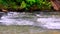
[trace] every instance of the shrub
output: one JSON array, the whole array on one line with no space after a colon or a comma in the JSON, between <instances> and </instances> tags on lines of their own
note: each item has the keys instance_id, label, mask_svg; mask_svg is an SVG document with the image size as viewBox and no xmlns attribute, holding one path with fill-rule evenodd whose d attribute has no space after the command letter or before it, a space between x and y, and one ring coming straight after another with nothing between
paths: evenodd
<instances>
[{"instance_id":1,"label":"shrub","mask_svg":"<svg viewBox=\"0 0 60 34\"><path fill-rule=\"evenodd\" d=\"M0 5L7 9L9 8L18 9L24 9L24 7L27 11L31 6L32 8L35 4L37 8L37 9L46 10L47 9L51 9L51 3L46 0L0 0ZM33 9L34 9L35 8L33 8Z\"/></svg>"}]
</instances>

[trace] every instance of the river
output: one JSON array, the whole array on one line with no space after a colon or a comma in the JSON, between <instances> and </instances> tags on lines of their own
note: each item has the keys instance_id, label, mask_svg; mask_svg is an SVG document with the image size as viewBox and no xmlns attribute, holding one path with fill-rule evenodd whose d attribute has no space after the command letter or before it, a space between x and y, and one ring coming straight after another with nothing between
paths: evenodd
<instances>
[{"instance_id":1,"label":"river","mask_svg":"<svg viewBox=\"0 0 60 34\"><path fill-rule=\"evenodd\" d=\"M11 12L3 13L5 12L0 12L0 34L60 34L60 29L59 31L60 27L60 12L36 12L32 13L26 12Z\"/></svg>"},{"instance_id":2,"label":"river","mask_svg":"<svg viewBox=\"0 0 60 34\"><path fill-rule=\"evenodd\" d=\"M58 12L38 12L34 13L24 12L20 13L22 12L11 12L3 13L5 12L0 12L0 16L1 14L0 19L0 25L7 25L5 26L14 25L25 25L29 26L27 25L33 26L40 27L48 29L60 29L60 13Z\"/></svg>"}]
</instances>

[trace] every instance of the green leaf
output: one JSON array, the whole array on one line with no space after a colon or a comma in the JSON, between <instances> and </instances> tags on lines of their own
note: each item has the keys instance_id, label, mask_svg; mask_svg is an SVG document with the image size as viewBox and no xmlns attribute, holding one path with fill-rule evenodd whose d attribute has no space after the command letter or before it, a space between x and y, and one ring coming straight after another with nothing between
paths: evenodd
<instances>
[{"instance_id":1,"label":"green leaf","mask_svg":"<svg viewBox=\"0 0 60 34\"><path fill-rule=\"evenodd\" d=\"M27 2L37 2L34 0L27 0Z\"/></svg>"},{"instance_id":2,"label":"green leaf","mask_svg":"<svg viewBox=\"0 0 60 34\"><path fill-rule=\"evenodd\" d=\"M23 8L27 7L26 6L26 4L23 0L20 7Z\"/></svg>"}]
</instances>

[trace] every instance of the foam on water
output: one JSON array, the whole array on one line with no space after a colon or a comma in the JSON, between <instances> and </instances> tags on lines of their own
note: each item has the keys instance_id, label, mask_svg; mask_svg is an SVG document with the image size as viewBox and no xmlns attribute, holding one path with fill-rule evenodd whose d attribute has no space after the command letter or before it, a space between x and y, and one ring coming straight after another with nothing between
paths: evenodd
<instances>
[{"instance_id":1,"label":"foam on water","mask_svg":"<svg viewBox=\"0 0 60 34\"><path fill-rule=\"evenodd\" d=\"M38 18L37 20L41 25L39 26L45 27L49 29L60 29L60 18L56 18L56 15L55 17L51 17L45 18Z\"/></svg>"},{"instance_id":2,"label":"foam on water","mask_svg":"<svg viewBox=\"0 0 60 34\"><path fill-rule=\"evenodd\" d=\"M3 25L33 25L34 22L32 21L27 20L23 19L20 17L19 18L19 13L15 12L9 12L7 15L3 16L2 16L0 21L2 24ZM22 16L22 15L21 14L21 16Z\"/></svg>"},{"instance_id":3,"label":"foam on water","mask_svg":"<svg viewBox=\"0 0 60 34\"><path fill-rule=\"evenodd\" d=\"M0 25L8 25L6 26L11 25L31 25L35 26L39 27L37 26L50 29L60 29L60 17L52 16L49 15L49 16L38 14L40 15L35 14L37 15L33 15L33 17L24 13L12 12L8 12L7 15L2 15L1 19L0 20ZM28 18L24 18L27 17L28 16ZM31 18L30 19L30 17L31 17Z\"/></svg>"}]
</instances>

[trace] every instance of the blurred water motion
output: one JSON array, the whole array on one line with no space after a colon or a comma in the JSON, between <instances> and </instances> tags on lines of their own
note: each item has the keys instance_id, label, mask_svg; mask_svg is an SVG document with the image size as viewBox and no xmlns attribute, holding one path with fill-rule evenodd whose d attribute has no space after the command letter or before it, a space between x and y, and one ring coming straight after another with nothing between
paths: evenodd
<instances>
[{"instance_id":1,"label":"blurred water motion","mask_svg":"<svg viewBox=\"0 0 60 34\"><path fill-rule=\"evenodd\" d=\"M58 12L42 12L41 14L41 11L38 15L38 13L28 13L22 12L24 13L16 12L9 12L5 14L4 12L3 15L1 17L0 21L0 25L8 25L6 26L11 25L30 25L40 27L50 29L60 29L60 13Z\"/></svg>"},{"instance_id":2,"label":"blurred water motion","mask_svg":"<svg viewBox=\"0 0 60 34\"><path fill-rule=\"evenodd\" d=\"M3 15L1 18L0 23L1 21L2 25L33 25L34 22L27 19L24 19L25 16L28 16L23 13L12 12L8 12L7 15Z\"/></svg>"}]
</instances>

